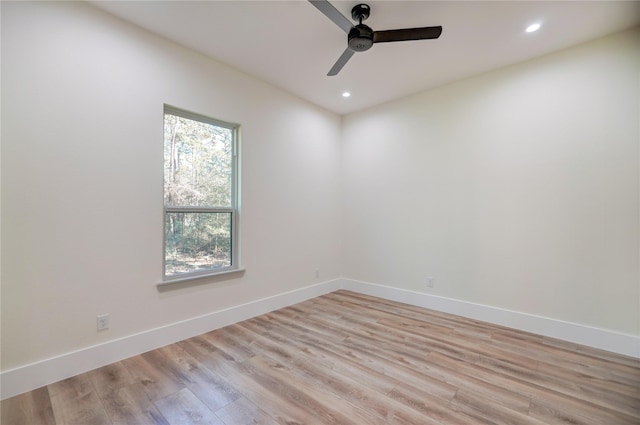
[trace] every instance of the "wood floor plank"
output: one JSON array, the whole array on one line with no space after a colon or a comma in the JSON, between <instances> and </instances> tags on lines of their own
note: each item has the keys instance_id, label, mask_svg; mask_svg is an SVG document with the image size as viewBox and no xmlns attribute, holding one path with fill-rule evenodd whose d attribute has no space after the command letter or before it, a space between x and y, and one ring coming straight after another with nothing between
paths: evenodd
<instances>
[{"instance_id":1,"label":"wood floor plank","mask_svg":"<svg viewBox=\"0 0 640 425\"><path fill-rule=\"evenodd\" d=\"M290 333L288 340L276 337L271 333L254 329L253 330L252 344L262 356L267 356L285 363L291 368L287 373L299 386L306 381L309 389L314 386L317 395L319 385L329 393L335 393L339 398L331 398L331 405L342 405L338 412L352 411L349 416L354 423L405 423L401 418L413 416L402 406L396 406L390 409L388 400L383 403L383 396L376 397L374 393L368 391L369 398L365 396L362 388L366 389L366 383L370 376L359 375L364 378L361 383L351 380L351 387L343 375L329 373L330 369L315 367L316 359L312 360L313 364L300 359L309 353L308 346L299 349L295 348L291 349L284 348L296 341L295 335ZM377 411L379 407L383 407L380 413L376 418L366 414L366 410L355 410L361 403L363 399L368 400L372 397L376 400L364 404L367 410ZM326 413L327 407L315 406L314 414L318 417L318 411ZM251 332L251 320L239 325ZM416 423L420 418L412 417L413 421L408 423ZM281 342L271 342L272 338ZM286 366L282 366L275 369L279 370ZM344 400L351 406L343 404ZM284 341L289 341L285 346ZM297 351L301 355L296 355Z\"/></svg>"},{"instance_id":2,"label":"wood floor plank","mask_svg":"<svg viewBox=\"0 0 640 425\"><path fill-rule=\"evenodd\" d=\"M297 334L292 335L283 325L276 329L267 330L260 327L259 321L245 321L241 325L256 333L260 333L265 337L279 344L286 344L297 350L301 359L318 364L327 369L348 377L358 382L366 382L368 388L387 395L400 381L366 367L360 362L354 361L346 355L341 355L335 348L331 350L332 342L315 339L307 335Z\"/></svg>"},{"instance_id":3,"label":"wood floor plank","mask_svg":"<svg viewBox=\"0 0 640 425\"><path fill-rule=\"evenodd\" d=\"M253 343L259 352L284 362L290 362L295 366L289 373L293 375L302 377L314 386L320 386L354 406L366 410L370 410L378 416L369 420L380 421L385 424L392 423L427 423L418 413L386 396L393 388L388 388L388 384L382 387L382 391L371 391L366 388L362 388L361 382L366 382L368 388L376 377L369 374L353 374L353 367L342 369L342 373L334 370L335 363L322 361L326 358L308 356L311 352L308 344L299 345L291 344L296 340L295 335L289 335L292 339L285 345L285 339L275 336L272 332L262 333L254 329L256 337ZM244 323L239 326L251 329L251 323ZM291 346L295 349L284 350L283 346ZM385 378L385 382L389 382L389 378Z\"/></svg>"},{"instance_id":4,"label":"wood floor plank","mask_svg":"<svg viewBox=\"0 0 640 425\"><path fill-rule=\"evenodd\" d=\"M605 410L607 405L615 401L618 410L630 416L635 416L640 423L639 408L636 401L610 391L602 390L602 384L587 383L574 376L574 379L567 379L567 374L555 373L547 373L540 369L535 370L508 364L500 360L489 358L483 358L477 363L498 374L510 376L512 379L527 382L535 386L580 399L587 403L600 406Z\"/></svg>"},{"instance_id":5,"label":"wood floor plank","mask_svg":"<svg viewBox=\"0 0 640 425\"><path fill-rule=\"evenodd\" d=\"M213 411L215 411L238 399L241 395L228 382L212 372L176 344L175 344L156 350L163 359L165 367L174 375L183 377L181 379L189 390Z\"/></svg>"},{"instance_id":6,"label":"wood floor plank","mask_svg":"<svg viewBox=\"0 0 640 425\"><path fill-rule=\"evenodd\" d=\"M553 376L562 382L563 393L574 395L579 394L581 399L596 405L600 405L605 408L609 405L615 404L620 411L626 414L637 418L640 424L640 388L635 388L625 385L619 384L610 380L604 380L600 378L586 377L574 373L570 373L558 367L544 363L543 365L539 365L538 370L546 377Z\"/></svg>"},{"instance_id":7,"label":"wood floor plank","mask_svg":"<svg viewBox=\"0 0 640 425\"><path fill-rule=\"evenodd\" d=\"M236 361L240 362L252 357L254 354L246 342L250 342L243 339L243 336L235 333L225 328L223 328L202 335L202 338L228 357Z\"/></svg>"},{"instance_id":8,"label":"wood floor plank","mask_svg":"<svg viewBox=\"0 0 640 425\"><path fill-rule=\"evenodd\" d=\"M544 425L545 422L529 416L525 413L510 409L499 403L484 397L482 393L461 390L456 395L450 404L450 408L455 411L461 412L473 419L474 423L494 423L514 425Z\"/></svg>"},{"instance_id":9,"label":"wood floor plank","mask_svg":"<svg viewBox=\"0 0 640 425\"><path fill-rule=\"evenodd\" d=\"M375 363L385 375L392 376L405 384L421 390L426 393L431 397L435 397L448 403L455 394L457 388L440 380L434 379L409 365L401 362L389 361L390 356L384 350L369 346L363 350L364 346L362 341L356 341L350 337L344 341L345 346L349 349L360 352L362 357L368 359L371 363Z\"/></svg>"},{"instance_id":10,"label":"wood floor plank","mask_svg":"<svg viewBox=\"0 0 640 425\"><path fill-rule=\"evenodd\" d=\"M226 425L188 389L185 388L175 393L154 402L162 414L171 424L178 425Z\"/></svg>"},{"instance_id":11,"label":"wood floor plank","mask_svg":"<svg viewBox=\"0 0 640 425\"><path fill-rule=\"evenodd\" d=\"M429 390L433 390L434 385L429 385L429 382L425 382L424 376L419 381L418 385L425 385ZM522 401L522 406L521 410L527 410L529 406L529 399L525 397ZM415 393L421 392L421 390L415 387L412 387L409 392L413 391ZM453 391L448 394L449 397L452 397L455 390L454 388ZM433 399L433 394L428 394L428 398ZM275 347L276 351L280 351L277 345L276 347ZM414 374L411 373L409 375L412 379ZM432 408L439 409L437 405ZM486 391L486 384L484 388ZM269 348L267 351L271 351ZM504 396L504 393L500 394ZM439 386L435 386L436 388ZM406 381L406 375L405 378Z\"/></svg>"},{"instance_id":12,"label":"wood floor plank","mask_svg":"<svg viewBox=\"0 0 640 425\"><path fill-rule=\"evenodd\" d=\"M544 422L553 424L558 423L593 425L611 424L620 425L638 425L640 421L621 412L614 408L603 408L573 397L568 396L551 392L543 392L533 398L529 415Z\"/></svg>"},{"instance_id":13,"label":"wood floor plank","mask_svg":"<svg viewBox=\"0 0 640 425\"><path fill-rule=\"evenodd\" d=\"M94 386L99 396L104 396L109 394L118 389L131 385L135 382L131 374L121 362L117 362L88 372L88 375Z\"/></svg>"},{"instance_id":14,"label":"wood floor plank","mask_svg":"<svg viewBox=\"0 0 640 425\"><path fill-rule=\"evenodd\" d=\"M257 379L284 398L288 399L314 417L319 423L328 424L340 424L357 423L363 425L382 425L383 421L369 412L352 405L341 398L336 394L329 391L310 380L299 375L295 379L291 379L293 374L284 364L266 358L256 356L248 361Z\"/></svg>"},{"instance_id":15,"label":"wood floor plank","mask_svg":"<svg viewBox=\"0 0 640 425\"><path fill-rule=\"evenodd\" d=\"M410 406L401 403L389 396L393 389L387 393L383 393L363 387L362 382L369 382L368 380L358 381L323 365L307 360L297 366L295 371L305 375L309 379L353 405L363 410L368 410L375 414L382 423L405 423L408 419L408 423L425 422L424 418Z\"/></svg>"},{"instance_id":16,"label":"wood floor plank","mask_svg":"<svg viewBox=\"0 0 640 425\"><path fill-rule=\"evenodd\" d=\"M448 358L439 353L431 353L428 359L430 367L434 374L438 374L450 384L471 392L481 393L489 400L502 405L518 412L526 413L530 405L531 396L536 392L525 382L515 382L497 375L487 370L473 366L457 359Z\"/></svg>"},{"instance_id":17,"label":"wood floor plank","mask_svg":"<svg viewBox=\"0 0 640 425\"><path fill-rule=\"evenodd\" d=\"M2 401L0 421L1 424L24 425L56 425L48 389L47 387L42 387L27 393L22 394Z\"/></svg>"},{"instance_id":18,"label":"wood floor plank","mask_svg":"<svg viewBox=\"0 0 640 425\"><path fill-rule=\"evenodd\" d=\"M565 349L563 345L556 349L552 350L553 356L549 357L549 347L544 341L536 342L515 337L504 332L499 332L494 335L490 342L491 345L498 346L507 351L526 353L526 355L539 361L541 367L547 369L549 365L557 368L564 369L577 376L583 376L587 378L599 379L628 386L635 386L640 379L640 370L629 365L625 358L611 353L613 358L626 360L622 364L608 362L601 358L600 354L594 354L600 351L595 349L591 352L582 350L573 350Z\"/></svg>"},{"instance_id":19,"label":"wood floor plank","mask_svg":"<svg viewBox=\"0 0 640 425\"><path fill-rule=\"evenodd\" d=\"M112 425L171 425L153 403L148 398L142 384L138 383L134 383L129 385L119 387L101 395L101 399L107 413L111 421Z\"/></svg>"},{"instance_id":20,"label":"wood floor plank","mask_svg":"<svg viewBox=\"0 0 640 425\"><path fill-rule=\"evenodd\" d=\"M221 352L203 354L199 345L193 342L194 338L179 343L182 348L211 370L238 388L242 395L250 401L261 408L276 421L281 424L298 424L313 423L314 416L298 406L288 399L272 389L268 384L264 385L261 380L255 379L256 371L242 362L238 362Z\"/></svg>"},{"instance_id":21,"label":"wood floor plank","mask_svg":"<svg viewBox=\"0 0 640 425\"><path fill-rule=\"evenodd\" d=\"M127 359L2 402L2 424L31 425L72 425L127 424L144 425L209 424L222 425L257 424L271 425L336 424L374 425L487 424L529 425L556 424L640 425L640 360L484 322L341 290Z\"/></svg>"},{"instance_id":22,"label":"wood floor plank","mask_svg":"<svg viewBox=\"0 0 640 425\"><path fill-rule=\"evenodd\" d=\"M401 383L389 393L389 398L403 404L420 413L423 423L432 423L441 424L446 423L467 424L471 425L475 423L464 415L461 415L449 408L450 401L444 401L440 399L432 397L424 388L417 388L412 385Z\"/></svg>"},{"instance_id":23,"label":"wood floor plank","mask_svg":"<svg viewBox=\"0 0 640 425\"><path fill-rule=\"evenodd\" d=\"M48 388L56 424L77 424L110 425L111 423L102 403L95 390L88 375L83 374L49 385Z\"/></svg>"},{"instance_id":24,"label":"wood floor plank","mask_svg":"<svg viewBox=\"0 0 640 425\"><path fill-rule=\"evenodd\" d=\"M215 414L223 421L225 425L233 425L237 424L252 425L277 425L277 422L265 412L253 403L245 398L242 397L220 409Z\"/></svg>"},{"instance_id":25,"label":"wood floor plank","mask_svg":"<svg viewBox=\"0 0 640 425\"><path fill-rule=\"evenodd\" d=\"M131 374L135 381L141 384L150 401L155 401L177 392L186 387L186 383L180 380L180 378L167 373L162 364L162 360L156 361L158 355L151 352L139 355L122 361L122 363Z\"/></svg>"}]
</instances>

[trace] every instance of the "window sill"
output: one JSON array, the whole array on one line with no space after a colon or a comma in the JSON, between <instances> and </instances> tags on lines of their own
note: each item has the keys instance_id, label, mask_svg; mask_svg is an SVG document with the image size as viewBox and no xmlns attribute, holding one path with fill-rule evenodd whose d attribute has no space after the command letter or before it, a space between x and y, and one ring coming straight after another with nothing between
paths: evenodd
<instances>
[{"instance_id":1,"label":"window sill","mask_svg":"<svg viewBox=\"0 0 640 425\"><path fill-rule=\"evenodd\" d=\"M236 269L213 272L174 278L169 278L157 284L158 289L164 290L185 285L191 283L196 284L201 282L198 281L204 281L200 283L214 282L241 277L245 271L244 267L239 269Z\"/></svg>"}]
</instances>

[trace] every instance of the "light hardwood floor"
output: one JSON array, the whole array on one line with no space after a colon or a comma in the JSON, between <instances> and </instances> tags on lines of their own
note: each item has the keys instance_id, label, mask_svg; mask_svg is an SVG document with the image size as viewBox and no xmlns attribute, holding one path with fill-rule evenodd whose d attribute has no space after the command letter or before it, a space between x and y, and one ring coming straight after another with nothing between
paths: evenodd
<instances>
[{"instance_id":1,"label":"light hardwood floor","mask_svg":"<svg viewBox=\"0 0 640 425\"><path fill-rule=\"evenodd\" d=\"M590 424L607 425L640 424L640 360L433 311L345 291L339 291L153 351L2 401L2 425L197 424L243 425L248 424L517 424Z\"/></svg>"}]
</instances>

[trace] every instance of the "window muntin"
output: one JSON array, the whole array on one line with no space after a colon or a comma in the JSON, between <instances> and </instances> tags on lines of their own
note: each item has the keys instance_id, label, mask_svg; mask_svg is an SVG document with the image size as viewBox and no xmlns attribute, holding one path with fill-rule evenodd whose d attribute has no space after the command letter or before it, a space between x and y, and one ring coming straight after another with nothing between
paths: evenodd
<instances>
[{"instance_id":1,"label":"window muntin","mask_svg":"<svg viewBox=\"0 0 640 425\"><path fill-rule=\"evenodd\" d=\"M238 269L237 226L237 126L171 107L165 105L164 122L164 208L165 218L164 247L164 280L180 279Z\"/></svg>"}]
</instances>

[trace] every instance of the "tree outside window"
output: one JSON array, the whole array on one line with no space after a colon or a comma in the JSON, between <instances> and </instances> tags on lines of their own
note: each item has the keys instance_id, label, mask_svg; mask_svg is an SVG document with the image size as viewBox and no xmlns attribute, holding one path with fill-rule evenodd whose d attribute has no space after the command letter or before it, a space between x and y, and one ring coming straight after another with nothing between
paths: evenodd
<instances>
[{"instance_id":1,"label":"tree outside window","mask_svg":"<svg viewBox=\"0 0 640 425\"><path fill-rule=\"evenodd\" d=\"M164 122L164 200L165 222L164 273L166 279L237 269L236 237L237 233L237 186L236 172L237 126L171 107L165 105Z\"/></svg>"}]
</instances>

